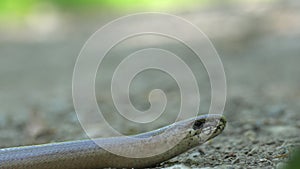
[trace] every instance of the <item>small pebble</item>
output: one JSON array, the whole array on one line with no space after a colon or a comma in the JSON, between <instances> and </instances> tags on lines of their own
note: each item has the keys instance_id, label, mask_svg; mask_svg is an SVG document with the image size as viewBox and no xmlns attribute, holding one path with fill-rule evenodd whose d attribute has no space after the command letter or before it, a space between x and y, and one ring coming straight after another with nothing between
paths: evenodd
<instances>
[{"instance_id":1,"label":"small pebble","mask_svg":"<svg viewBox=\"0 0 300 169\"><path fill-rule=\"evenodd\" d=\"M178 164L176 165L175 165L168 167L162 169L191 169L191 168L182 164Z\"/></svg>"},{"instance_id":2,"label":"small pebble","mask_svg":"<svg viewBox=\"0 0 300 169\"><path fill-rule=\"evenodd\" d=\"M240 162L240 160L241 159L237 158L231 162L233 163L231 164L235 164Z\"/></svg>"}]
</instances>

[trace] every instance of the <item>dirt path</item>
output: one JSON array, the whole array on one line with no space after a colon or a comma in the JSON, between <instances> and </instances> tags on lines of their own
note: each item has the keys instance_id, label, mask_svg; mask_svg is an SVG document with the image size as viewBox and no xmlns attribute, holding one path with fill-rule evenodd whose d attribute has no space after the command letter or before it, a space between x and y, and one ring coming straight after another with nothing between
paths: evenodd
<instances>
[{"instance_id":1,"label":"dirt path","mask_svg":"<svg viewBox=\"0 0 300 169\"><path fill-rule=\"evenodd\" d=\"M228 125L224 133L208 143L161 164L157 168L169 167L196 168L282 168L291 156L296 147L300 145L299 131L300 127L300 91L299 63L300 43L300 6L295 0L294 4L281 4L257 8L245 7L227 7L223 9L210 9L203 12L194 12L180 14L201 28L212 40L224 64L228 88L227 103L224 114L227 118ZM99 26L97 18L85 21L80 24L74 20L69 21L68 31L62 30L54 34L51 40L18 41L13 38L7 40L8 36L0 41L0 147L5 147L80 139L87 138L78 121L72 104L71 85L73 67L79 51L85 41ZM150 88L159 85L159 81L169 78L162 76L150 85L148 80L139 83L133 93L139 97L133 100L136 105L143 109L148 105L144 97ZM168 115L156 125L132 126L124 127L124 123L114 119L116 128L121 127L125 133L135 133L159 127L168 121ZM162 84L172 98L176 98L176 86L169 84L173 81ZM103 107L104 111L111 112L109 104L105 99L100 101ZM169 112L174 111L179 100L170 100ZM209 102L209 96L204 96L202 112L205 112ZM109 136L110 134L95 128L95 136ZM109 91L103 91L96 96L106 96ZM202 91L209 89L209 85L203 83ZM119 54L128 52L128 47L122 49ZM207 78L203 70L200 80ZM106 83L106 76L104 81L99 80L99 84ZM173 44L167 44L171 49ZM66 36L60 37L61 33Z\"/></svg>"}]
</instances>

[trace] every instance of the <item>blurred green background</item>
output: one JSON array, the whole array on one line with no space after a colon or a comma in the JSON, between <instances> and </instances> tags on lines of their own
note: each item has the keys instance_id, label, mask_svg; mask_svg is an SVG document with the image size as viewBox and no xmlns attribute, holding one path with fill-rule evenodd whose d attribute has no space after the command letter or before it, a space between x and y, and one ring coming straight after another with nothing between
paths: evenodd
<instances>
[{"instance_id":1,"label":"blurred green background","mask_svg":"<svg viewBox=\"0 0 300 169\"><path fill-rule=\"evenodd\" d=\"M288 147L297 143L290 137L283 134L296 134L299 141L299 128L300 96L299 56L300 50L300 3L294 0L169 0L22 0L0 0L0 147L6 147L36 143L37 144L50 142L81 139L85 137L73 109L71 89L73 68L79 52L86 40L100 27L116 18L133 13L150 11L159 12L166 12L180 16L190 21L200 28L210 39L216 48L223 62L228 82L228 103L225 113L229 120L228 129L220 138L226 141L219 140L221 151L206 151L207 155L225 157L227 152L226 147L233 148L236 153L244 157L247 148L255 150L259 142L258 152L252 156L248 156L233 165L245 167L248 161L252 162L254 169L259 163L261 168L272 166L264 163L266 157L271 157L273 166L285 166L291 153L284 151ZM139 45L143 45L138 41L134 41L129 48L120 48L120 56ZM256 144L245 135L246 131L252 131L257 137ZM295 156L289 169L298 168L299 154ZM132 128L119 123L121 127L131 132ZM41 128L35 133L30 130L36 125ZM244 142L245 147L235 147L238 142ZM203 94L200 99L204 98L204 107L209 101ZM141 90L135 95L149 94ZM107 95L106 91L100 91L99 95ZM281 110L274 110L269 108L276 107ZM36 135L42 135L42 138L37 138ZM110 112L108 104L104 104ZM147 102L146 99L136 99ZM234 122L240 122L236 127ZM170 48L175 44L169 43ZM287 145L281 143L283 139ZM174 101L173 107L178 104ZM106 135L105 130L101 136ZM173 92L171 87L169 93ZM36 120L36 116L41 119Z\"/></svg>"},{"instance_id":2,"label":"blurred green background","mask_svg":"<svg viewBox=\"0 0 300 169\"><path fill-rule=\"evenodd\" d=\"M179 11L188 8L217 4L241 2L248 2L244 0L228 0L224 1L216 0L176 0L178 1L170 0L72 0L74 1L66 0L0 0L0 21L22 22L27 16L41 6L51 6L61 12L74 12L72 13L81 12L90 12L102 10L128 11L130 10L167 11ZM257 0L262 2L271 1L276 1L274 0Z\"/></svg>"}]
</instances>

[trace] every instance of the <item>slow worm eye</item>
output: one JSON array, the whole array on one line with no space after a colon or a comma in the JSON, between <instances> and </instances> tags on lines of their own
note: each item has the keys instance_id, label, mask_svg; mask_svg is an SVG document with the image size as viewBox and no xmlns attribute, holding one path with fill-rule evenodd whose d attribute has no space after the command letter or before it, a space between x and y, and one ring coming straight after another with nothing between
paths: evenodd
<instances>
[{"instance_id":1,"label":"slow worm eye","mask_svg":"<svg viewBox=\"0 0 300 169\"><path fill-rule=\"evenodd\" d=\"M193 128L194 130L201 129L205 123L206 120L204 119L199 119L201 120L196 120L194 123Z\"/></svg>"}]
</instances>

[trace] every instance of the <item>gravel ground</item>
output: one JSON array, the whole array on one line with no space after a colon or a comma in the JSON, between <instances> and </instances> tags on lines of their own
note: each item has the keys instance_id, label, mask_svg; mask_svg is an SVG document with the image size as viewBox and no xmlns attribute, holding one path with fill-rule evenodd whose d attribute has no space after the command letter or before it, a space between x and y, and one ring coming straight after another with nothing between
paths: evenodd
<instances>
[{"instance_id":1,"label":"gravel ground","mask_svg":"<svg viewBox=\"0 0 300 169\"><path fill-rule=\"evenodd\" d=\"M300 48L300 4L296 1L280 1L275 4L250 4L246 6L222 6L199 11L190 11L179 14L201 28L211 39L223 62L227 79L228 92L226 106L224 114L229 122L223 133L211 141L159 165L155 168L200 168L204 169L215 168L233 169L237 168L284 168L294 151L300 144L299 130L300 126L300 93L299 58ZM1 31L0 43L0 147L6 147L81 139L87 138L80 125L73 107L71 89L73 68L78 54L86 39L104 23L111 19L96 17L92 19L75 18L67 18L66 22L61 21L58 28L51 33L34 36L28 36L29 28L17 32ZM148 108L147 97L149 90L158 86L166 90L166 94L173 98L169 103L166 112L174 112L178 105L176 86L170 82L160 83L169 78L162 75L154 80L149 78L154 72L150 72L142 82L138 82L133 90L133 95L138 97L132 101L138 107L142 109ZM124 133L131 134L145 131L168 124L175 117L172 113L162 117L157 123L149 125L127 125L114 115L109 114L113 111L109 101L109 91L103 91L100 86L96 91L101 91L97 95L101 108L111 116L113 125ZM204 92L202 107L200 112L207 112L209 100L209 84L205 84L207 77L205 70L201 67L198 80L204 83L199 90ZM121 55L136 50L136 46L121 46L114 54ZM99 131L99 126L95 126L95 136L107 137L111 135L104 130ZM96 78L99 86L107 84L108 79L105 75ZM163 47L172 50L176 50L176 44L164 43ZM103 65L105 70L111 68L113 64Z\"/></svg>"}]
</instances>

